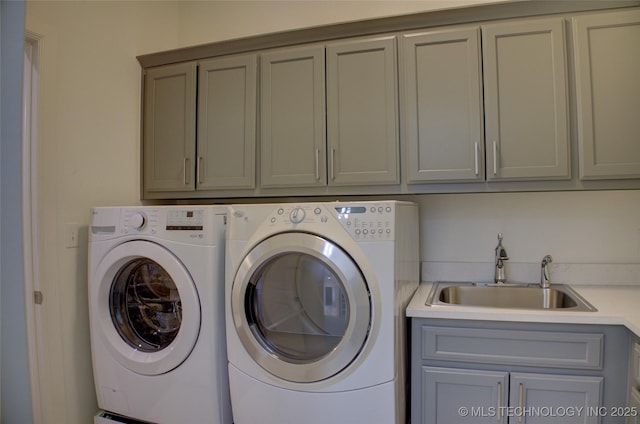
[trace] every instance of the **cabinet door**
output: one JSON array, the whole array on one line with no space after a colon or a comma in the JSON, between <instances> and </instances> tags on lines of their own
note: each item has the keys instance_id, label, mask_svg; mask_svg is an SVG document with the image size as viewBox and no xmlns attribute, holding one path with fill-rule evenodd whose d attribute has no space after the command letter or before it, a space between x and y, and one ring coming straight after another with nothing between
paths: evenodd
<instances>
[{"instance_id":1,"label":"cabinet door","mask_svg":"<svg viewBox=\"0 0 640 424\"><path fill-rule=\"evenodd\" d=\"M263 187L289 187L322 186L326 185L326 141L325 118L325 59L323 46L311 46L264 53L261 57L261 182Z\"/></svg>"},{"instance_id":2,"label":"cabinet door","mask_svg":"<svg viewBox=\"0 0 640 424\"><path fill-rule=\"evenodd\" d=\"M602 393L603 377L574 376L520 373L512 373L510 381L511 390L509 403L514 414L510 415L510 423L524 423L529 424L558 422L558 414L563 414L560 420L563 424L582 423L599 423L598 409L602 404Z\"/></svg>"},{"instance_id":3,"label":"cabinet door","mask_svg":"<svg viewBox=\"0 0 640 424\"><path fill-rule=\"evenodd\" d=\"M640 10L581 16L573 19L574 42L576 69L578 115L580 179L634 178L640 178Z\"/></svg>"},{"instance_id":4,"label":"cabinet door","mask_svg":"<svg viewBox=\"0 0 640 424\"><path fill-rule=\"evenodd\" d=\"M398 160L399 152L397 84L395 37L360 40L327 45L327 112L329 176L329 185L395 184L399 182L399 167Z\"/></svg>"},{"instance_id":5,"label":"cabinet door","mask_svg":"<svg viewBox=\"0 0 640 424\"><path fill-rule=\"evenodd\" d=\"M484 143L480 46L479 28L444 30L405 35L402 40L405 131L407 178L408 183L435 181L484 180Z\"/></svg>"},{"instance_id":6,"label":"cabinet door","mask_svg":"<svg viewBox=\"0 0 640 424\"><path fill-rule=\"evenodd\" d=\"M196 91L196 78L197 66L195 62L179 64L147 69L144 78L143 187L144 192L163 191L185 191L194 190L195 160Z\"/></svg>"},{"instance_id":7,"label":"cabinet door","mask_svg":"<svg viewBox=\"0 0 640 424\"><path fill-rule=\"evenodd\" d=\"M507 422L503 412L507 405L508 395L508 372L470 370L423 366L422 371L422 400L421 410L422 420L419 424L457 424L470 423L474 424L487 423L498 424Z\"/></svg>"},{"instance_id":8,"label":"cabinet door","mask_svg":"<svg viewBox=\"0 0 640 424\"><path fill-rule=\"evenodd\" d=\"M199 64L198 87L198 122L196 184L196 190L247 188L255 188L256 112L257 58L254 54L228 58L221 58L204 61Z\"/></svg>"},{"instance_id":9,"label":"cabinet door","mask_svg":"<svg viewBox=\"0 0 640 424\"><path fill-rule=\"evenodd\" d=\"M487 180L510 179L570 179L565 46L564 25L562 18L547 19L496 24L483 26L483 58L484 74L487 165Z\"/></svg>"}]
</instances>

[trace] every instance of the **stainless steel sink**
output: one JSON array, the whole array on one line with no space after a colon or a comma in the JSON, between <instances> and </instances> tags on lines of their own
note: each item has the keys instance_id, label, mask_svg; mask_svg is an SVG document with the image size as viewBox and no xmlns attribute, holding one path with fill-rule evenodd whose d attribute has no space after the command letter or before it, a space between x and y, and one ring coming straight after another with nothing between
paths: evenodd
<instances>
[{"instance_id":1,"label":"stainless steel sink","mask_svg":"<svg viewBox=\"0 0 640 424\"><path fill-rule=\"evenodd\" d=\"M552 285L548 288L542 288L537 284L493 284L446 282L439 282L434 284L426 302L427 306L443 306L509 308L522 309L545 310L588 311L596 311L596 308L591 305L569 286L560 284Z\"/></svg>"}]
</instances>

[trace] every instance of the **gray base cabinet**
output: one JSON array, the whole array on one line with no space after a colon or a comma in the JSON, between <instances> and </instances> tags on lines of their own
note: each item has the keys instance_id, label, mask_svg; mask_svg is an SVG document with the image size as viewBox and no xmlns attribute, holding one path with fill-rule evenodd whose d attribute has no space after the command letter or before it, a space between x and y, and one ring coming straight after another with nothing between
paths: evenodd
<instances>
[{"instance_id":1,"label":"gray base cabinet","mask_svg":"<svg viewBox=\"0 0 640 424\"><path fill-rule=\"evenodd\" d=\"M627 356L628 334L623 327L488 322L476 321L424 319L412 319L411 376L411 423L416 424L509 423L623 423L625 419L608 412L614 407L626 405L625 385Z\"/></svg>"},{"instance_id":2,"label":"gray base cabinet","mask_svg":"<svg viewBox=\"0 0 640 424\"><path fill-rule=\"evenodd\" d=\"M640 338L634 337L631 346L630 356L631 358L629 369L628 405L625 411L626 417L626 424L640 424Z\"/></svg>"}]
</instances>

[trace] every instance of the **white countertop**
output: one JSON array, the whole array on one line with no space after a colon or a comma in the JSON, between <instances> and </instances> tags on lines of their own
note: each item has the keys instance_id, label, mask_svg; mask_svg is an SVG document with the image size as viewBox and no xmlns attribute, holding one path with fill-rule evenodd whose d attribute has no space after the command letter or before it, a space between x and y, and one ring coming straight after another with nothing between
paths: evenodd
<instances>
[{"instance_id":1,"label":"white countertop","mask_svg":"<svg viewBox=\"0 0 640 424\"><path fill-rule=\"evenodd\" d=\"M591 312L582 312L493 308L486 307L430 306L424 304L434 283L422 282L408 305L406 313L408 317L427 318L487 320L496 321L587 324L623 325L640 338L640 285L615 286L605 285L570 285L574 290L598 310Z\"/></svg>"}]
</instances>

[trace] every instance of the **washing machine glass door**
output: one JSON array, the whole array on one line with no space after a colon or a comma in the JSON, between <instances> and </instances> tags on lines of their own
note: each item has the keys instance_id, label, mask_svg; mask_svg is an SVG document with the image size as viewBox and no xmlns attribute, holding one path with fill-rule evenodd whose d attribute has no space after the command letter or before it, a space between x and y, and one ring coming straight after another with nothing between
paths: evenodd
<instances>
[{"instance_id":1,"label":"washing machine glass door","mask_svg":"<svg viewBox=\"0 0 640 424\"><path fill-rule=\"evenodd\" d=\"M305 233L285 233L273 236L261 242L245 257L238 270L232 287L232 310L236 328L243 345L258 364L273 375L293 382L313 382L329 378L341 372L357 357L368 337L371 317L370 294L365 280L358 266L339 246L321 237Z\"/></svg>"},{"instance_id":2,"label":"washing machine glass door","mask_svg":"<svg viewBox=\"0 0 640 424\"><path fill-rule=\"evenodd\" d=\"M140 374L151 375L166 373L181 364L191 352L197 340L200 324L200 306L196 289L189 273L178 259L166 249L152 242L132 241L117 246L107 254L98 267L96 278L100 283L97 302L103 335L106 339L114 357L127 368Z\"/></svg>"}]
</instances>

